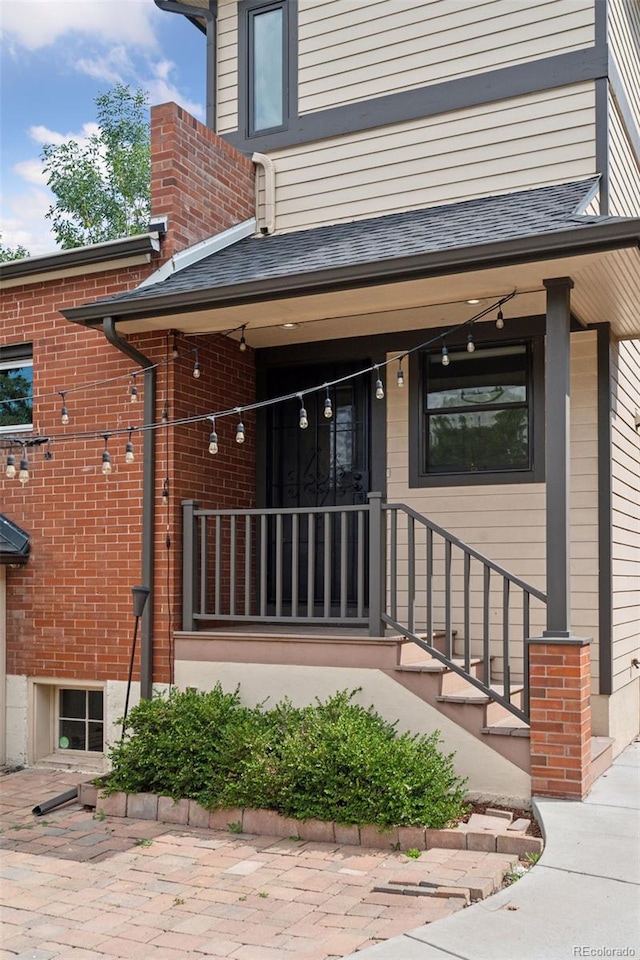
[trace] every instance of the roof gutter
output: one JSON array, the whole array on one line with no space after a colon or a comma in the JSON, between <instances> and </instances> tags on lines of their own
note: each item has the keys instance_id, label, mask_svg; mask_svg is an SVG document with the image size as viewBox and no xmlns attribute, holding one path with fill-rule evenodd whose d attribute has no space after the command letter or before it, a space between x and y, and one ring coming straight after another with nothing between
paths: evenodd
<instances>
[{"instance_id":1,"label":"roof gutter","mask_svg":"<svg viewBox=\"0 0 640 960\"><path fill-rule=\"evenodd\" d=\"M200 29L202 28L198 19L204 19L206 24L205 30L206 40L206 126L215 132L216 126L216 41L217 19L217 0L209 0L208 8L204 7L194 6L174 0L154 0L156 6L160 9L168 12L181 14L186 17Z\"/></svg>"},{"instance_id":2,"label":"roof gutter","mask_svg":"<svg viewBox=\"0 0 640 960\"><path fill-rule=\"evenodd\" d=\"M141 573L142 583L150 589L152 602L146 604L142 617L141 628L141 664L140 671L141 699L151 699L153 679L153 613L154 573L155 475L155 429L146 429L143 438L143 495L142 518L142 552ZM114 317L103 317L102 332L110 343L144 369L144 393L143 426L151 426L155 421L156 391L156 368L151 360L118 334Z\"/></svg>"},{"instance_id":3,"label":"roof gutter","mask_svg":"<svg viewBox=\"0 0 640 960\"><path fill-rule=\"evenodd\" d=\"M237 305L264 299L277 299L352 288L365 285L378 285L499 267L551 258L581 256L631 247L640 247L640 219L624 220L527 237L418 254L400 258L385 259L234 284L158 295L137 299L110 301L107 305L123 320L173 313L183 313L217 305ZM101 322L106 304L99 302L59 311L69 320L90 325Z\"/></svg>"},{"instance_id":4,"label":"roof gutter","mask_svg":"<svg viewBox=\"0 0 640 960\"><path fill-rule=\"evenodd\" d=\"M7 280L27 276L32 277L37 274L92 264L139 255L145 255L149 257L160 250L159 234L152 232L121 239L67 250L61 250L54 253L29 257L2 263L0 267L0 280Z\"/></svg>"}]
</instances>

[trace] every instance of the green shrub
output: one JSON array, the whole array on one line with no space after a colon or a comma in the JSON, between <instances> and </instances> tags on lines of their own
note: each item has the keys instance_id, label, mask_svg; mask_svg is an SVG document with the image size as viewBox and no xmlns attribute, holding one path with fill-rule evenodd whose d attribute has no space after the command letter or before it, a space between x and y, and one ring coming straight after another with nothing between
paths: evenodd
<instances>
[{"instance_id":1,"label":"green shrub","mask_svg":"<svg viewBox=\"0 0 640 960\"><path fill-rule=\"evenodd\" d=\"M126 737L110 750L113 770L107 781L107 791L148 792L169 796L176 800L183 798L196 798L206 788L217 785L223 770L221 751L225 742L227 728L242 721L243 715L252 712L240 706L238 691L226 694L218 683L213 690L202 694L190 688L182 692L174 690L166 697L161 696L142 701L130 712L125 725Z\"/></svg>"},{"instance_id":2,"label":"green shrub","mask_svg":"<svg viewBox=\"0 0 640 960\"><path fill-rule=\"evenodd\" d=\"M168 697L145 701L132 710L127 724L127 737L112 749L113 770L106 789L165 794L176 799L189 796L207 807L251 807L271 809L297 819L316 819L383 826L419 824L439 828L460 817L464 810L464 781L455 774L452 756L440 753L438 732L428 736L398 735L394 725L353 702L354 692L343 691L312 707L296 708L286 699L270 710L240 707L238 692L226 695L219 685L210 693L172 692Z\"/></svg>"}]
</instances>

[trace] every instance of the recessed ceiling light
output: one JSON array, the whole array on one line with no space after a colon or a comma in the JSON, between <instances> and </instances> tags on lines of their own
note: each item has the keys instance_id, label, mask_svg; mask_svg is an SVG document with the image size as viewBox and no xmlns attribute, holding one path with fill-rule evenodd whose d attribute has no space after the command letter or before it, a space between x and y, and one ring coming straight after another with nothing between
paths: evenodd
<instances>
[{"instance_id":1,"label":"recessed ceiling light","mask_svg":"<svg viewBox=\"0 0 640 960\"><path fill-rule=\"evenodd\" d=\"M280 326L284 329L293 329L298 327L298 323L289 322L291 323L285 323Z\"/></svg>"},{"instance_id":2,"label":"recessed ceiling light","mask_svg":"<svg viewBox=\"0 0 640 960\"><path fill-rule=\"evenodd\" d=\"M473 305L479 304L481 302L480 299L471 299L467 300L467 302L468 304Z\"/></svg>"}]
</instances>

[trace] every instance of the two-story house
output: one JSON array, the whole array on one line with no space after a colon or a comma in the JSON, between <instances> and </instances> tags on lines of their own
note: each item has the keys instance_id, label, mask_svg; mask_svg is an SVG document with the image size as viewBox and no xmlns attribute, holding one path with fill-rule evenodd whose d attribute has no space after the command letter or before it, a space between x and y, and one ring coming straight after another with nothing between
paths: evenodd
<instances>
[{"instance_id":1,"label":"two-story house","mask_svg":"<svg viewBox=\"0 0 640 960\"><path fill-rule=\"evenodd\" d=\"M141 670L143 696L157 680L192 686L237 685L250 701L287 695L303 701L349 686L409 730L441 729L473 791L490 796L585 795L593 775L592 749L605 764L639 729L640 529L638 424L640 357L640 16L637 5L623 0L530 0L526 2L248 0L185 4L156 0L167 11L189 16L207 35L208 131L173 106L154 110L158 178L152 199L154 217L167 216L166 263L134 289L82 305L59 305L66 319L102 333L148 372L156 361L144 340L161 336L177 363L167 365L164 400L150 400L143 420L145 507L141 522L144 578L152 588L151 616L164 617L161 636L147 621ZM255 184L255 211L214 192L200 143L206 143L221 180ZM227 229L208 230L209 208L228 212ZM176 200L175 176L189 182ZM104 433L125 430L113 417Z\"/></svg>"}]
</instances>

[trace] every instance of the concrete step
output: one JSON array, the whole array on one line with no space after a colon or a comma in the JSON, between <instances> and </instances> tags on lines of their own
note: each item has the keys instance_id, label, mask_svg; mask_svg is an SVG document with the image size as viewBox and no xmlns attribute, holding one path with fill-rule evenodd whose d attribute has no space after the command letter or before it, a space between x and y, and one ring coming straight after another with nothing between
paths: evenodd
<instances>
[{"instance_id":1,"label":"concrete step","mask_svg":"<svg viewBox=\"0 0 640 960\"><path fill-rule=\"evenodd\" d=\"M482 735L507 736L513 736L526 738L530 738L530 727L525 721L509 713L507 716L481 729Z\"/></svg>"},{"instance_id":2,"label":"concrete step","mask_svg":"<svg viewBox=\"0 0 640 960\"><path fill-rule=\"evenodd\" d=\"M612 737L591 737L591 774L593 781L600 776L610 767L613 761L612 749L614 741Z\"/></svg>"},{"instance_id":3,"label":"concrete step","mask_svg":"<svg viewBox=\"0 0 640 960\"><path fill-rule=\"evenodd\" d=\"M450 693L441 693L441 685L444 674L440 668L418 669L406 669L401 665L392 671L385 671L390 677L487 745L528 773L530 766L529 742L525 736L493 736L483 735L483 730L501 723L507 719L516 720L510 712L463 679L456 676L456 683L462 684ZM517 695L512 689L515 705L520 706L520 691ZM497 687L498 693L503 688Z\"/></svg>"},{"instance_id":4,"label":"concrete step","mask_svg":"<svg viewBox=\"0 0 640 960\"><path fill-rule=\"evenodd\" d=\"M440 702L458 703L478 708L483 711L483 721L482 726L491 726L511 716L510 712L488 695L471 684L467 683L451 692L439 694L436 699ZM521 707L523 690L522 686L512 686L510 692L510 702L517 707ZM492 684L492 688L499 696L505 696L505 690L502 684Z\"/></svg>"},{"instance_id":5,"label":"concrete step","mask_svg":"<svg viewBox=\"0 0 640 960\"><path fill-rule=\"evenodd\" d=\"M427 658L421 662L406 664L401 663L396 669L402 671L427 674L439 680L438 693L454 695L458 691L465 689L469 686L465 678L436 659L427 656ZM477 678L482 679L484 672L484 662L480 659L473 659L470 663L470 675ZM451 662L460 668L465 669L465 663L463 659L456 659Z\"/></svg>"}]
</instances>

